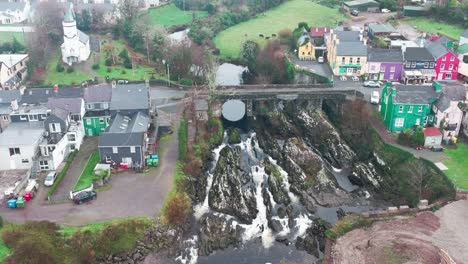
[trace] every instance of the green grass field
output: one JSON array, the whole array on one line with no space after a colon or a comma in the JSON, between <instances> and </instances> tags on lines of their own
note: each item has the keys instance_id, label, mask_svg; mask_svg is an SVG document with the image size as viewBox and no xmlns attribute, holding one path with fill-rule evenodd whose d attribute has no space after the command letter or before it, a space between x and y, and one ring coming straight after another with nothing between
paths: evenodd
<instances>
[{"instance_id":1,"label":"green grass field","mask_svg":"<svg viewBox=\"0 0 468 264\"><path fill-rule=\"evenodd\" d=\"M95 177L94 173L94 169L97 164L99 163L100 159L99 154L98 152L94 152L89 159L80 177L73 190L75 192L89 187L93 182L94 177Z\"/></svg>"},{"instance_id":2,"label":"green grass field","mask_svg":"<svg viewBox=\"0 0 468 264\"><path fill-rule=\"evenodd\" d=\"M92 77L74 67L74 72L70 73L67 73L66 69L69 67L64 65L65 69L63 72L57 72L56 67L57 64L61 58L60 52L58 52L49 62L46 68L45 78L42 82L46 85L52 85L56 84L63 85L74 85L79 84L83 81L87 80L92 79Z\"/></svg>"},{"instance_id":3,"label":"green grass field","mask_svg":"<svg viewBox=\"0 0 468 264\"><path fill-rule=\"evenodd\" d=\"M456 187L461 189L468 190L468 163L467 159L468 155L468 145L460 142L457 146L457 149L446 149L446 153L451 158L443 162L448 168L448 169L445 173L452 181L456 186Z\"/></svg>"},{"instance_id":4,"label":"green grass field","mask_svg":"<svg viewBox=\"0 0 468 264\"><path fill-rule=\"evenodd\" d=\"M332 9L318 4L310 0L292 0L266 12L265 15L259 14L256 18L229 28L219 33L214 40L217 48L220 49L220 56L223 58L238 58L242 43L248 40L253 40L263 45L266 41L258 35L270 36L277 33L281 30L287 28L292 30L297 27L299 22L306 22L311 26L335 26L337 22L345 19L345 17L339 13L337 9Z\"/></svg>"},{"instance_id":5,"label":"green grass field","mask_svg":"<svg viewBox=\"0 0 468 264\"><path fill-rule=\"evenodd\" d=\"M24 40L23 33L21 32L0 32L0 44L3 43L8 42L12 42L14 37L15 38L21 43L24 44Z\"/></svg>"},{"instance_id":6,"label":"green grass field","mask_svg":"<svg viewBox=\"0 0 468 264\"><path fill-rule=\"evenodd\" d=\"M442 22L438 22L434 20L428 18L422 17L412 18L407 20L403 20L402 23L406 23L413 26L416 26L418 30L427 32L431 34L435 34L439 33L447 36L458 41L459 37L464 30L461 26L447 24Z\"/></svg>"},{"instance_id":7,"label":"green grass field","mask_svg":"<svg viewBox=\"0 0 468 264\"><path fill-rule=\"evenodd\" d=\"M193 20L193 17L204 17L208 15L208 12L204 11L184 11L180 9L173 4L169 4L171 5L166 5L161 7L151 8L148 11L144 16L149 16L154 24L169 27L176 25L180 25L184 24L189 23Z\"/></svg>"}]
</instances>

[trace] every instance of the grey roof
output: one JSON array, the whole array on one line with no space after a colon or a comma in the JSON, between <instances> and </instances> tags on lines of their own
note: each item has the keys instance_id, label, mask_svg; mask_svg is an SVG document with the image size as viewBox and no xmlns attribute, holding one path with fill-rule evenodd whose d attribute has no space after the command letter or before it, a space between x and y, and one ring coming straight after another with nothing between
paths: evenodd
<instances>
[{"instance_id":1,"label":"grey roof","mask_svg":"<svg viewBox=\"0 0 468 264\"><path fill-rule=\"evenodd\" d=\"M310 42L310 37L306 35L302 35L302 36L298 38L297 44L300 46L301 46L306 43L307 42L305 41Z\"/></svg>"},{"instance_id":2,"label":"grey roof","mask_svg":"<svg viewBox=\"0 0 468 264\"><path fill-rule=\"evenodd\" d=\"M82 106L83 102L83 98L65 98L50 97L48 100L47 106L49 109L60 108L64 109L74 114L78 114L81 113Z\"/></svg>"},{"instance_id":3,"label":"grey roof","mask_svg":"<svg viewBox=\"0 0 468 264\"><path fill-rule=\"evenodd\" d=\"M23 11L25 6L25 3L18 2L14 2L2 1L0 3L0 11L5 11L9 9L9 10L14 11L18 9L19 10Z\"/></svg>"},{"instance_id":4,"label":"grey roof","mask_svg":"<svg viewBox=\"0 0 468 264\"><path fill-rule=\"evenodd\" d=\"M0 134L0 146L31 146L36 143L39 143L40 139L41 139L44 132L43 122L20 122L18 123L11 123L8 127L4 132Z\"/></svg>"},{"instance_id":5,"label":"grey roof","mask_svg":"<svg viewBox=\"0 0 468 264\"><path fill-rule=\"evenodd\" d=\"M468 38L468 29L466 29L461 35L461 37Z\"/></svg>"},{"instance_id":6,"label":"grey roof","mask_svg":"<svg viewBox=\"0 0 468 264\"><path fill-rule=\"evenodd\" d=\"M11 114L12 110L10 106L11 105L5 104L0 104L0 115L7 115Z\"/></svg>"},{"instance_id":7,"label":"grey roof","mask_svg":"<svg viewBox=\"0 0 468 264\"><path fill-rule=\"evenodd\" d=\"M195 101L194 99L195 109L197 111L207 111L208 109L208 101L204 99L196 99Z\"/></svg>"},{"instance_id":8,"label":"grey roof","mask_svg":"<svg viewBox=\"0 0 468 264\"><path fill-rule=\"evenodd\" d=\"M407 47L405 52L404 53L404 60L409 61L434 61L434 58L430 52L424 47Z\"/></svg>"},{"instance_id":9,"label":"grey roof","mask_svg":"<svg viewBox=\"0 0 468 264\"><path fill-rule=\"evenodd\" d=\"M393 99L394 104L430 104L432 100L437 99L440 94L436 92L434 86L422 85L397 85L391 86L397 90L396 94Z\"/></svg>"},{"instance_id":10,"label":"grey roof","mask_svg":"<svg viewBox=\"0 0 468 264\"><path fill-rule=\"evenodd\" d=\"M429 40L425 41L424 45L425 47L434 58L437 59L442 56L446 54L447 52L452 51L445 45L451 40L443 36L436 40L431 41Z\"/></svg>"},{"instance_id":11,"label":"grey roof","mask_svg":"<svg viewBox=\"0 0 468 264\"><path fill-rule=\"evenodd\" d=\"M112 89L112 94L111 101L110 110L127 110L148 109L149 107L148 92L145 84L126 84L122 85L117 85L117 87Z\"/></svg>"},{"instance_id":12,"label":"grey roof","mask_svg":"<svg viewBox=\"0 0 468 264\"><path fill-rule=\"evenodd\" d=\"M368 25L369 30L372 30L372 32L377 33L388 33L397 32L397 30L393 27L391 25L385 24L380 24L374 23Z\"/></svg>"},{"instance_id":13,"label":"grey roof","mask_svg":"<svg viewBox=\"0 0 468 264\"><path fill-rule=\"evenodd\" d=\"M380 5L375 1L371 0L356 0L352 1L344 2L345 5L350 6L356 6L360 5L367 4L371 3L376 5L376 6Z\"/></svg>"},{"instance_id":14,"label":"grey roof","mask_svg":"<svg viewBox=\"0 0 468 264\"><path fill-rule=\"evenodd\" d=\"M6 104L10 105L11 101L15 100L15 98L18 102L19 103L21 99L21 92L18 90L0 90L0 104Z\"/></svg>"},{"instance_id":15,"label":"grey roof","mask_svg":"<svg viewBox=\"0 0 468 264\"><path fill-rule=\"evenodd\" d=\"M73 98L83 98L83 88L79 87L74 87L72 88L61 88L56 92L54 92L53 88L29 88L25 89L24 93L21 100L21 104L47 104L49 96L50 97Z\"/></svg>"},{"instance_id":16,"label":"grey roof","mask_svg":"<svg viewBox=\"0 0 468 264\"><path fill-rule=\"evenodd\" d=\"M149 117L141 112L138 112L131 117L125 116L118 113L112 121L111 125L106 129L106 132L102 133L99 138L99 147L108 146L133 146L142 145L144 139L143 135L147 130L149 122Z\"/></svg>"},{"instance_id":17,"label":"grey roof","mask_svg":"<svg viewBox=\"0 0 468 264\"><path fill-rule=\"evenodd\" d=\"M65 121L68 117L70 113L68 110L61 108L57 107L52 109L51 114L52 114Z\"/></svg>"},{"instance_id":18,"label":"grey roof","mask_svg":"<svg viewBox=\"0 0 468 264\"><path fill-rule=\"evenodd\" d=\"M367 54L367 46L360 42L347 42L343 43L338 43L337 48L336 54L342 56L366 56Z\"/></svg>"},{"instance_id":19,"label":"grey roof","mask_svg":"<svg viewBox=\"0 0 468 264\"><path fill-rule=\"evenodd\" d=\"M366 61L373 62L385 62L402 63L403 61L403 54L401 50L399 49L387 49L369 48L368 51L368 60Z\"/></svg>"},{"instance_id":20,"label":"grey roof","mask_svg":"<svg viewBox=\"0 0 468 264\"><path fill-rule=\"evenodd\" d=\"M78 31L78 37L80 41L81 42L86 44L89 40L89 36L81 31L80 30L76 30Z\"/></svg>"},{"instance_id":21,"label":"grey roof","mask_svg":"<svg viewBox=\"0 0 468 264\"><path fill-rule=\"evenodd\" d=\"M339 39L340 43L345 42L359 42L360 40L360 32L358 31L336 31L337 39Z\"/></svg>"},{"instance_id":22,"label":"grey roof","mask_svg":"<svg viewBox=\"0 0 468 264\"><path fill-rule=\"evenodd\" d=\"M109 85L96 85L94 86L90 86L86 88L84 88L84 99L86 103L107 102L111 102L112 90L111 86Z\"/></svg>"},{"instance_id":23,"label":"grey roof","mask_svg":"<svg viewBox=\"0 0 468 264\"><path fill-rule=\"evenodd\" d=\"M444 86L442 90L442 94L439 98L436 103L437 108L441 110L442 112L446 110L450 105L450 102L455 101L463 101L467 100L468 87L463 86L459 85L454 85L456 86Z\"/></svg>"}]
</instances>

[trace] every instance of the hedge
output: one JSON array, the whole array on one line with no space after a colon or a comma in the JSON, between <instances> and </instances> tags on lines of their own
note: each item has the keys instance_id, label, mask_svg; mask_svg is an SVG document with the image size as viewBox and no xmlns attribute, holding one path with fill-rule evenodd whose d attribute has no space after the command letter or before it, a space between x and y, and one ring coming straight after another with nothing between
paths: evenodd
<instances>
[{"instance_id":1,"label":"hedge","mask_svg":"<svg viewBox=\"0 0 468 264\"><path fill-rule=\"evenodd\" d=\"M185 119L181 119L180 124L178 131L179 155L179 160L184 160L187 153L188 130L188 124L186 120Z\"/></svg>"},{"instance_id":2,"label":"hedge","mask_svg":"<svg viewBox=\"0 0 468 264\"><path fill-rule=\"evenodd\" d=\"M47 199L52 196L55 192L57 188L57 187L62 180L66 174L68 170L70 165L73 161L73 160L77 153L77 150L76 150L69 154L69 155L67 158L66 163L62 170L58 175L56 180L50 189L47 194Z\"/></svg>"}]
</instances>

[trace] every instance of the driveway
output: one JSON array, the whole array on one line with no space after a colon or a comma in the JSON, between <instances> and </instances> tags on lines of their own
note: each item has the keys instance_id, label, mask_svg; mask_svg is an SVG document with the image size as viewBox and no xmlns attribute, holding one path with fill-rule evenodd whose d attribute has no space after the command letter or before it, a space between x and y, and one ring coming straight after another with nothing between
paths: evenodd
<instances>
[{"instance_id":1,"label":"driveway","mask_svg":"<svg viewBox=\"0 0 468 264\"><path fill-rule=\"evenodd\" d=\"M110 189L98 193L98 198L87 204L79 205L75 205L72 203L66 203L50 205L36 204L28 204L25 209L9 209L4 207L0 208L0 213L7 221L23 222L27 220L46 220L69 225L83 225L88 223L118 218L134 216L153 216L159 213L165 198L172 188L175 165L178 158L178 141L176 133L161 141L158 150L160 157L160 167L152 168L149 173L140 174L132 173L131 172L114 175L110 181ZM174 120L174 125L178 126L178 121Z\"/></svg>"},{"instance_id":2,"label":"driveway","mask_svg":"<svg viewBox=\"0 0 468 264\"><path fill-rule=\"evenodd\" d=\"M296 67L298 67L306 70L315 74L316 74L329 78L331 78L333 74L328 64L326 63L319 63L316 61L306 61L300 60L294 55L290 57L292 63L296 65Z\"/></svg>"},{"instance_id":3,"label":"driveway","mask_svg":"<svg viewBox=\"0 0 468 264\"><path fill-rule=\"evenodd\" d=\"M355 17L351 17L356 19L355 20L349 20L344 22L346 26L351 26L358 27L362 29L364 29L365 24L374 23L385 23L389 17L396 14L395 12L391 13L382 13L364 12L360 12L359 17L363 19L357 19Z\"/></svg>"},{"instance_id":4,"label":"driveway","mask_svg":"<svg viewBox=\"0 0 468 264\"><path fill-rule=\"evenodd\" d=\"M83 142L78 152L70 166L65 176L62 180L57 187L55 194L52 196L51 200L59 202L60 201L68 201L67 199L69 196L70 191L72 191L86 165L88 160L92 153L97 150L98 142L98 137L87 137Z\"/></svg>"}]
</instances>

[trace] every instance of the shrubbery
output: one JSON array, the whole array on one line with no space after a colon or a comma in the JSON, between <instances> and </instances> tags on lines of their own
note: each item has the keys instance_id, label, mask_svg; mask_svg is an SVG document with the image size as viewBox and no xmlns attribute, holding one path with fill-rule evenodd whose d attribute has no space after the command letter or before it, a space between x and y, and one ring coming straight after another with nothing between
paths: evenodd
<instances>
[{"instance_id":1,"label":"shrubbery","mask_svg":"<svg viewBox=\"0 0 468 264\"><path fill-rule=\"evenodd\" d=\"M187 150L188 130L188 124L186 120L185 119L181 119L178 132L179 153L179 160L184 160L187 154Z\"/></svg>"},{"instance_id":2,"label":"shrubbery","mask_svg":"<svg viewBox=\"0 0 468 264\"><path fill-rule=\"evenodd\" d=\"M401 145L412 147L421 146L423 146L425 141L424 134L421 128L417 128L416 131L409 129L402 131L398 134L397 143Z\"/></svg>"},{"instance_id":3,"label":"shrubbery","mask_svg":"<svg viewBox=\"0 0 468 264\"><path fill-rule=\"evenodd\" d=\"M74 72L74 68L72 67L68 67L67 69L67 73L73 73Z\"/></svg>"},{"instance_id":4,"label":"shrubbery","mask_svg":"<svg viewBox=\"0 0 468 264\"><path fill-rule=\"evenodd\" d=\"M97 64L93 64L92 67L93 70L97 70L100 69L100 65L96 63Z\"/></svg>"},{"instance_id":5,"label":"shrubbery","mask_svg":"<svg viewBox=\"0 0 468 264\"><path fill-rule=\"evenodd\" d=\"M60 63L57 63L56 67L56 71L59 72L63 72L65 69L63 65L61 64L63 63L58 62Z\"/></svg>"},{"instance_id":6,"label":"shrubbery","mask_svg":"<svg viewBox=\"0 0 468 264\"><path fill-rule=\"evenodd\" d=\"M191 202L185 193L178 192L171 196L166 204L164 211L165 212L164 217L164 221L169 224L175 226L183 226L187 221L190 215L191 211Z\"/></svg>"}]
</instances>

